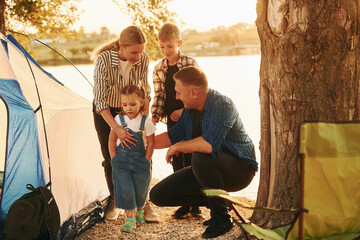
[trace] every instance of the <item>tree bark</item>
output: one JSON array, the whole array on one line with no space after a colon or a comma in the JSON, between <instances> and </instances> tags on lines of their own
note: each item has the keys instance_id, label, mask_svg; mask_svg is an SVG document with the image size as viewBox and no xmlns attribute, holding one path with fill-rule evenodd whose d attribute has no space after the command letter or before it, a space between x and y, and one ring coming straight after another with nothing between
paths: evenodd
<instances>
[{"instance_id":1,"label":"tree bark","mask_svg":"<svg viewBox=\"0 0 360 240\"><path fill-rule=\"evenodd\" d=\"M260 145L261 157L260 180L258 195L256 205L280 208L298 207L299 201L299 182L297 165L299 126L304 121L316 121L323 120L330 121L359 120L359 99L360 91L359 84L358 59L360 50L359 43L359 1L345 0L258 0L257 7L258 16L256 22L261 43L260 91L261 119L261 136ZM294 214L272 214L260 212L255 212L250 220L264 227L273 227L288 223L294 218Z\"/></svg>"},{"instance_id":2,"label":"tree bark","mask_svg":"<svg viewBox=\"0 0 360 240\"><path fill-rule=\"evenodd\" d=\"M5 0L0 0L0 29L6 29L5 20L5 9L6 5ZM2 33L4 34L3 30Z\"/></svg>"}]
</instances>

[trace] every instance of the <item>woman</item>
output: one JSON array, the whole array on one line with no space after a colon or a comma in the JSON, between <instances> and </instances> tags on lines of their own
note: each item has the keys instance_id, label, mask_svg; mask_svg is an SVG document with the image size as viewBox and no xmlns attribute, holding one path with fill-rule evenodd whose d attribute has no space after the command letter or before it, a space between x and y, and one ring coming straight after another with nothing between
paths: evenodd
<instances>
[{"instance_id":1,"label":"woman","mask_svg":"<svg viewBox=\"0 0 360 240\"><path fill-rule=\"evenodd\" d=\"M116 40L101 46L95 52L91 59L95 60L94 81L94 87L93 91L94 95L93 109L94 121L104 159L103 164L106 179L110 194L110 200L105 215L105 219L110 220L114 220L118 217L120 210L115 208L114 196L112 178L112 170L110 162L111 159L108 148L108 144L110 129L114 131L116 135L126 146L135 145L135 140L130 133L116 123L114 117L121 109L120 92L121 88L131 84L141 86L145 89L146 94L145 109L148 114L150 98L150 88L148 82L148 74L149 58L145 51L146 38L141 30L135 26L129 26L120 33L120 37ZM152 211L151 205L146 204L145 209L145 219L148 221L158 221L158 215Z\"/></svg>"}]
</instances>

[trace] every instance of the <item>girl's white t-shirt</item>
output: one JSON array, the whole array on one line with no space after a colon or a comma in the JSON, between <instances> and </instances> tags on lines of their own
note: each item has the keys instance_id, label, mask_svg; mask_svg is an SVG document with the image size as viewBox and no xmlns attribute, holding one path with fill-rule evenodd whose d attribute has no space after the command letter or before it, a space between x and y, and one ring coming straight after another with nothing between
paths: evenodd
<instances>
[{"instance_id":1,"label":"girl's white t-shirt","mask_svg":"<svg viewBox=\"0 0 360 240\"><path fill-rule=\"evenodd\" d=\"M140 130L140 125L142 117L143 114L138 114L136 118L132 119L131 119L126 115L124 115L124 119L126 124L127 124L127 128L128 128L135 132L139 132ZM155 133L156 129L156 128L149 117L148 115L146 118L146 120L144 126L143 134L143 138L145 147L145 149L147 145L146 136L149 136ZM115 120L119 126L122 126L119 115L115 115ZM120 143L120 141L118 138L116 143L117 147Z\"/></svg>"}]
</instances>

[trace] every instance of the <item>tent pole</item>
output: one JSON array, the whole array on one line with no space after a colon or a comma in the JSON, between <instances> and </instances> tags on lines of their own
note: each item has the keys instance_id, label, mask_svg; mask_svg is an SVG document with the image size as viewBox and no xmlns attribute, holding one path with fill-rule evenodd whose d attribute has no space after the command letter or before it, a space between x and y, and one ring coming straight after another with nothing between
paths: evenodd
<instances>
[{"instance_id":1,"label":"tent pole","mask_svg":"<svg viewBox=\"0 0 360 240\"><path fill-rule=\"evenodd\" d=\"M90 85L92 88L93 86L93 85L86 77L73 63L60 53L56 50L50 46L39 40L28 35L18 32L12 30L8 30L6 29L0 28L0 31L3 32L3 31L6 32L18 34L22 36L28 37L28 38L37 42L45 46L53 51L63 58L65 60L77 70L84 78Z\"/></svg>"},{"instance_id":2,"label":"tent pole","mask_svg":"<svg viewBox=\"0 0 360 240\"><path fill-rule=\"evenodd\" d=\"M27 56L26 57L25 49L21 46L20 50L21 50L28 65L33 78L36 91L39 103L39 107L35 110L34 109L34 113L35 115L37 111L40 110L42 121L43 126L44 130L44 134L47 152L47 157L49 168L49 181L50 182L46 183L46 187L50 186L50 192L52 189L51 173L50 160L49 146L48 143L47 134L44 117L41 99L40 96L39 89L37 84L37 80L35 76L34 72L32 68L29 60Z\"/></svg>"}]
</instances>

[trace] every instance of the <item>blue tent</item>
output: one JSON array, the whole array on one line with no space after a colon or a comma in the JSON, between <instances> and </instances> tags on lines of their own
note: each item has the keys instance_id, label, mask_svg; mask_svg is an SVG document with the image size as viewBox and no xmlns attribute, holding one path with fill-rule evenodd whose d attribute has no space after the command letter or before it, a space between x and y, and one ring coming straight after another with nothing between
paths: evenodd
<instances>
[{"instance_id":1,"label":"blue tent","mask_svg":"<svg viewBox=\"0 0 360 240\"><path fill-rule=\"evenodd\" d=\"M34 187L43 186L51 180L52 184L52 191L59 208L62 226L69 226L69 221L74 224L79 217L79 212L95 202L101 203L109 194L107 188L101 163L102 159L100 147L98 144L96 132L93 125L92 108L92 103L73 92L38 65L35 61L11 35L4 37L0 33L0 171L3 175L1 188L0 217L0 224L6 222L6 215L12 203L28 191L25 185L31 183ZM63 227L59 238L64 239L66 235L73 236L66 239L71 239L77 233L67 234ZM98 210L100 217L102 212Z\"/></svg>"},{"instance_id":2,"label":"blue tent","mask_svg":"<svg viewBox=\"0 0 360 240\"><path fill-rule=\"evenodd\" d=\"M21 91L19 83L14 79L0 79L0 96L6 107L6 114L8 119L6 152L8 153L6 157L6 166L2 169L6 169L2 188L2 192L0 214L0 221L4 221L8 210L13 202L29 191L24 187L28 182L35 186L45 186L45 178L42 165L36 118L34 111L26 101ZM21 188L15 188L11 186L24 186ZM22 176L21 178L16 176Z\"/></svg>"}]
</instances>

